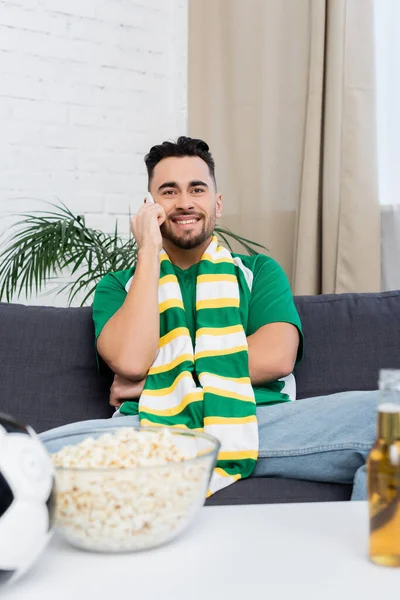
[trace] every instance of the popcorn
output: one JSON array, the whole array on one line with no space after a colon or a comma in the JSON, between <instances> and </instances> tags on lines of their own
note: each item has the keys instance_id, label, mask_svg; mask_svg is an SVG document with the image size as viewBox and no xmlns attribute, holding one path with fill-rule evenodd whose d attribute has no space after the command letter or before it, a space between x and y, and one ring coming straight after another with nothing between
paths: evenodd
<instances>
[{"instance_id":1,"label":"popcorn","mask_svg":"<svg viewBox=\"0 0 400 600\"><path fill-rule=\"evenodd\" d=\"M142 429L120 428L114 433L106 433L95 439L90 436L77 445L65 447L52 456L56 471L56 523L66 538L74 544L87 549L102 551L125 551L153 547L167 541L179 533L198 509L204 502L213 462L212 455L197 458L195 439L189 436L175 435L167 427L157 431Z\"/></svg>"}]
</instances>

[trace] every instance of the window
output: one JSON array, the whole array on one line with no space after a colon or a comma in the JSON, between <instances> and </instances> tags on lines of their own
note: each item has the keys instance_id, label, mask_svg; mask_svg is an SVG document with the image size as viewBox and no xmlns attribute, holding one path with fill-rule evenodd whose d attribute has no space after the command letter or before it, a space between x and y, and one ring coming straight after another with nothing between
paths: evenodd
<instances>
[{"instance_id":1,"label":"window","mask_svg":"<svg viewBox=\"0 0 400 600\"><path fill-rule=\"evenodd\" d=\"M385 205L400 203L400 0L374 0L376 49L377 114L378 173L380 203Z\"/></svg>"}]
</instances>

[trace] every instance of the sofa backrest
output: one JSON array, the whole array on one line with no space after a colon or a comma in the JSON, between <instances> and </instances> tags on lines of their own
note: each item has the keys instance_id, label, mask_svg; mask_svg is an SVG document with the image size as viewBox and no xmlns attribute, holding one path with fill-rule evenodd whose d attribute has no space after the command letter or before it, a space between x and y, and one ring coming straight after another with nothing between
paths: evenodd
<instances>
[{"instance_id":1,"label":"sofa backrest","mask_svg":"<svg viewBox=\"0 0 400 600\"><path fill-rule=\"evenodd\" d=\"M5 412L41 431L58 425L80 420L109 417L114 410L108 405L109 383L97 374L94 346L94 334L90 308L53 308L0 303L0 412ZM349 294L326 296L303 296L295 299L302 322L305 336L305 357L296 370L298 398L334 393L339 391L376 389L379 368L400 368L400 291L377 294Z\"/></svg>"},{"instance_id":2,"label":"sofa backrest","mask_svg":"<svg viewBox=\"0 0 400 600\"><path fill-rule=\"evenodd\" d=\"M380 368L400 368L400 291L373 294L346 294L296 297L295 302L302 321L305 337L305 353L303 362L298 365L295 371L299 398L330 394L342 391L377 389Z\"/></svg>"},{"instance_id":3,"label":"sofa backrest","mask_svg":"<svg viewBox=\"0 0 400 600\"><path fill-rule=\"evenodd\" d=\"M91 316L91 308L61 308L30 306L0 303L0 412L5 412L30 425L39 432L61 424L87 419L107 417L114 411L108 404L108 396L109 384L97 374L94 346L94 331Z\"/></svg>"}]
</instances>

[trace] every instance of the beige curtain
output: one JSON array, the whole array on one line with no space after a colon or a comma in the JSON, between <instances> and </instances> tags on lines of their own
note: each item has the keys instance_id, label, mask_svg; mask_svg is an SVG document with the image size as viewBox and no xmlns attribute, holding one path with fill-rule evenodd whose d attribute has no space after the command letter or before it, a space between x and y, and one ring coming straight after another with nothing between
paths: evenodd
<instances>
[{"instance_id":1,"label":"beige curtain","mask_svg":"<svg viewBox=\"0 0 400 600\"><path fill-rule=\"evenodd\" d=\"M216 160L218 185L224 196L224 217L222 223L238 233L264 244L286 271L296 294L335 293L349 291L378 291L380 287L380 217L377 190L374 88L373 0L189 0L189 135L203 138L209 143Z\"/></svg>"}]
</instances>

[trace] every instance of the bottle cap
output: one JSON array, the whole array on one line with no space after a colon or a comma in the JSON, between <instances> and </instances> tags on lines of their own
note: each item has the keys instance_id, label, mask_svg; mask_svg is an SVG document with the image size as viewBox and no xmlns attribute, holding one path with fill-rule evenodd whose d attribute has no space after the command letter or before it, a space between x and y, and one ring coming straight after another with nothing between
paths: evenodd
<instances>
[{"instance_id":1,"label":"bottle cap","mask_svg":"<svg viewBox=\"0 0 400 600\"><path fill-rule=\"evenodd\" d=\"M396 391L400 391L400 369L381 369L379 372L379 389L384 390L386 389Z\"/></svg>"}]
</instances>

